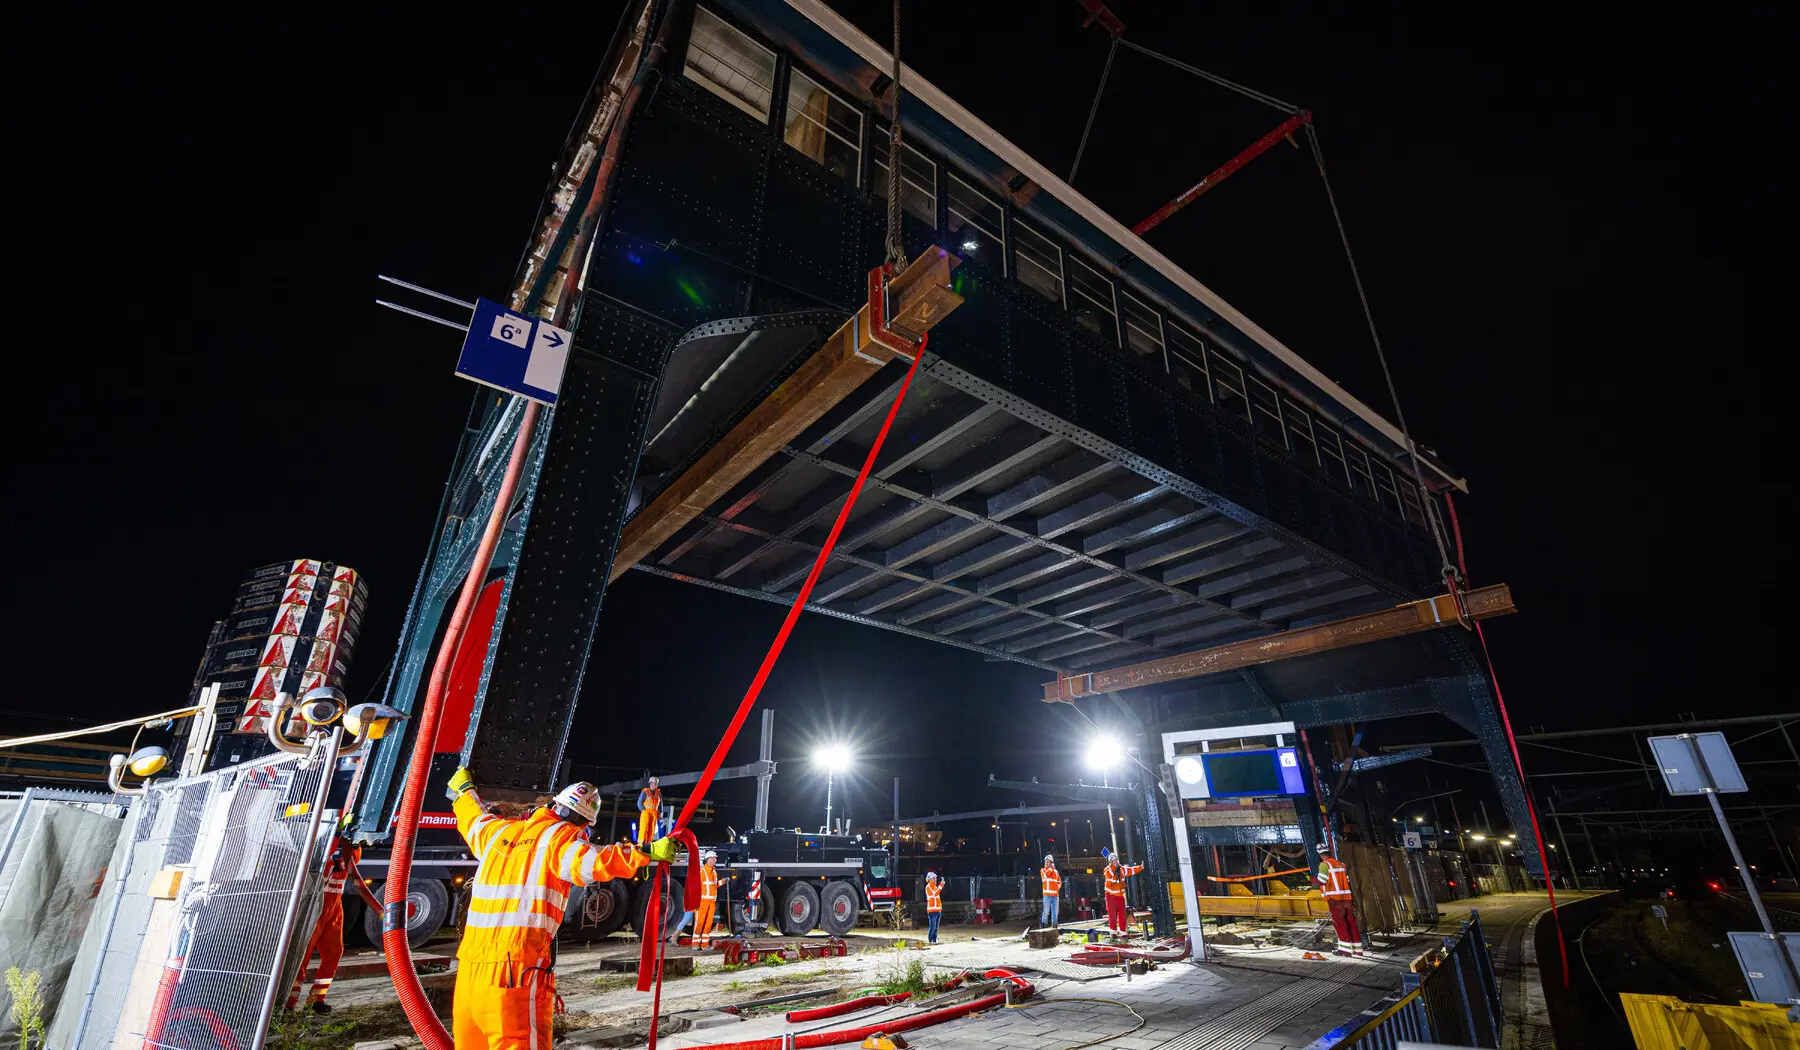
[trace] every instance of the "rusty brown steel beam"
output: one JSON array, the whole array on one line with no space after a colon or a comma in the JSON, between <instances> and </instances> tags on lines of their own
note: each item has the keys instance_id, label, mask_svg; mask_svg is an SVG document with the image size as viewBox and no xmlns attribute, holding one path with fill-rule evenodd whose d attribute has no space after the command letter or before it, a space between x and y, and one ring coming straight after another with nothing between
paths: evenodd
<instances>
[{"instance_id":1,"label":"rusty brown steel beam","mask_svg":"<svg viewBox=\"0 0 1800 1050\"><path fill-rule=\"evenodd\" d=\"M623 528L610 577L615 581L700 514L898 355L872 338L866 304L775 390L685 472L644 507ZM890 282L892 326L920 336L961 304L963 298L949 288L949 272L962 260L940 249L929 249Z\"/></svg>"},{"instance_id":2,"label":"rusty brown steel beam","mask_svg":"<svg viewBox=\"0 0 1800 1050\"><path fill-rule=\"evenodd\" d=\"M1198 677L1458 625L1454 598L1447 594L1361 615L1108 670L1066 677L1043 685L1045 702L1070 701L1077 697ZM1483 620L1516 612L1508 585L1498 584L1467 591L1465 601L1470 619Z\"/></svg>"}]
</instances>

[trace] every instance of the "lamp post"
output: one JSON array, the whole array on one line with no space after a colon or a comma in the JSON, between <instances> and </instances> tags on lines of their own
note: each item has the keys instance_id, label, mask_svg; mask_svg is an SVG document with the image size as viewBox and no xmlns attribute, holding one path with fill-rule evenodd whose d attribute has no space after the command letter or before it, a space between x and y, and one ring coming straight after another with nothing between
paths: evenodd
<instances>
[{"instance_id":1,"label":"lamp post","mask_svg":"<svg viewBox=\"0 0 1800 1050\"><path fill-rule=\"evenodd\" d=\"M823 747L815 751L813 758L814 764L827 771L827 795L825 807L825 833L832 833L833 791L835 774L848 770L851 762L851 756L848 748L840 743Z\"/></svg>"},{"instance_id":2,"label":"lamp post","mask_svg":"<svg viewBox=\"0 0 1800 1050\"><path fill-rule=\"evenodd\" d=\"M1114 736L1103 734L1092 738L1086 749L1084 758L1088 768L1102 772L1104 786L1110 786L1108 773L1123 762L1126 756L1123 744ZM1117 828L1112 806L1108 801L1107 806L1108 822L1112 853L1116 855L1118 851Z\"/></svg>"}]
</instances>

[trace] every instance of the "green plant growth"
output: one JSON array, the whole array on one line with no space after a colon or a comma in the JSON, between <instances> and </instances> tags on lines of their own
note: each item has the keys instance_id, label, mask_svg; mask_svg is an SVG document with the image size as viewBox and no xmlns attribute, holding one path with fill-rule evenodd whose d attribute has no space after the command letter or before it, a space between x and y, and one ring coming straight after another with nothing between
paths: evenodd
<instances>
[{"instance_id":1,"label":"green plant growth","mask_svg":"<svg viewBox=\"0 0 1800 1050\"><path fill-rule=\"evenodd\" d=\"M923 961L916 958L903 963L897 959L882 975L882 981L878 986L880 994L890 995L908 991L916 995L927 990L935 990L936 983L927 980Z\"/></svg>"},{"instance_id":2,"label":"green plant growth","mask_svg":"<svg viewBox=\"0 0 1800 1050\"><path fill-rule=\"evenodd\" d=\"M905 901L894 901L894 907L888 912L889 922L894 930L912 929L913 925L913 919Z\"/></svg>"},{"instance_id":3,"label":"green plant growth","mask_svg":"<svg viewBox=\"0 0 1800 1050\"><path fill-rule=\"evenodd\" d=\"M45 1031L45 1002L41 987L41 973L35 970L25 974L16 965L8 968L5 976L7 989L12 998L10 1015L20 1034L19 1050L30 1050L35 1045L41 1046Z\"/></svg>"}]
</instances>

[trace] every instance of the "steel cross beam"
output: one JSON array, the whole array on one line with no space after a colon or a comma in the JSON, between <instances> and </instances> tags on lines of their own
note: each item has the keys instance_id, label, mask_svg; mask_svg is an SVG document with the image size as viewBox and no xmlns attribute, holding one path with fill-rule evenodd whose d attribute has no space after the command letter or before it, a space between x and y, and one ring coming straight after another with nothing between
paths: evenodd
<instances>
[{"instance_id":1,"label":"steel cross beam","mask_svg":"<svg viewBox=\"0 0 1800 1050\"><path fill-rule=\"evenodd\" d=\"M1400 637L1458 624L1458 611L1454 596L1443 595L1348 618L1210 648L1164 659L1044 683L1044 702L1069 701L1076 697L1193 678L1366 643ZM1516 612L1508 586L1501 583L1466 592L1463 603L1471 620L1482 620Z\"/></svg>"},{"instance_id":2,"label":"steel cross beam","mask_svg":"<svg viewBox=\"0 0 1800 1050\"><path fill-rule=\"evenodd\" d=\"M897 823L904 825L940 823L971 819L988 819L999 817L1076 812L1090 812L1106 808L1104 803L1067 805L1001 808L967 811L950 814L934 814L930 816L902 819Z\"/></svg>"},{"instance_id":3,"label":"steel cross beam","mask_svg":"<svg viewBox=\"0 0 1800 1050\"><path fill-rule=\"evenodd\" d=\"M1038 535L984 514L893 481L871 477L869 484L929 508L940 510L978 525L987 527L1020 541L1021 545L1033 545L1062 556L1071 562L1079 562L1129 580L1150 591L1175 597L1199 607L1221 614L1220 619L1234 618L1248 624L1268 630L1279 630L1279 625L1238 609L1129 568L1102 559L1085 551ZM786 445L780 451L785 455L834 471L854 476L856 470L835 461Z\"/></svg>"},{"instance_id":4,"label":"steel cross beam","mask_svg":"<svg viewBox=\"0 0 1800 1050\"><path fill-rule=\"evenodd\" d=\"M746 478L781 447L788 444L898 355L875 337L867 305L841 327L785 381L628 522L622 532L609 579L614 580L657 549L685 525ZM935 247L927 250L893 281L897 314L918 313L917 304L934 304L923 327L934 325L963 302L961 297L947 288L949 271L961 260Z\"/></svg>"}]
</instances>

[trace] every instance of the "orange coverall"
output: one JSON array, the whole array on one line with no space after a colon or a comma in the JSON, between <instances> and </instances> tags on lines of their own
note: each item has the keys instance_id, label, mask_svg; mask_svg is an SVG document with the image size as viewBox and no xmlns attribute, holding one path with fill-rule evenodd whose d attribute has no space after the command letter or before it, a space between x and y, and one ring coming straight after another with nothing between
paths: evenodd
<instances>
[{"instance_id":1,"label":"orange coverall","mask_svg":"<svg viewBox=\"0 0 1800 1050\"><path fill-rule=\"evenodd\" d=\"M696 920L694 930L694 940L698 947L710 947L710 936L713 928L719 883L719 877L714 862L709 860L701 868L701 879L700 901L696 914Z\"/></svg>"},{"instance_id":2,"label":"orange coverall","mask_svg":"<svg viewBox=\"0 0 1800 1050\"><path fill-rule=\"evenodd\" d=\"M1126 878L1143 872L1143 865L1122 865L1115 859L1103 870L1106 908L1109 928L1116 932L1127 932L1129 918L1126 900Z\"/></svg>"},{"instance_id":3,"label":"orange coverall","mask_svg":"<svg viewBox=\"0 0 1800 1050\"><path fill-rule=\"evenodd\" d=\"M336 838L334 851L324 869L325 887L322 908L286 1004L287 1010L298 1008L301 988L305 984L306 968L315 952L321 960L305 1004L311 1005L325 1000L342 957L344 948L344 920L343 895L348 881L353 881L366 905L380 912L381 906L356 871L361 855L360 848Z\"/></svg>"},{"instance_id":4,"label":"orange coverall","mask_svg":"<svg viewBox=\"0 0 1800 1050\"><path fill-rule=\"evenodd\" d=\"M658 821L660 817L662 802L662 791L659 787L642 789L638 798L640 811L638 825L638 837L637 842L639 846L646 846L655 840Z\"/></svg>"},{"instance_id":5,"label":"orange coverall","mask_svg":"<svg viewBox=\"0 0 1800 1050\"><path fill-rule=\"evenodd\" d=\"M508 819L485 813L477 793L470 789L453 802L458 828L479 863L463 931L453 1005L453 1038L457 1050L547 1050L551 1046L555 979L550 969L552 942L563 919L570 887L633 876L649 859L628 844L599 848L587 842L580 827L556 817L542 806L525 819Z\"/></svg>"}]
</instances>

